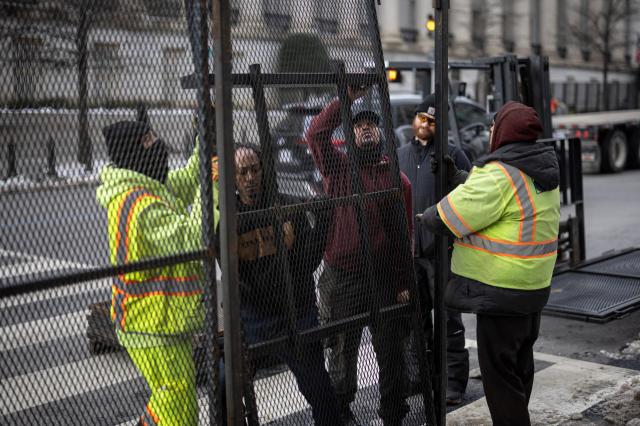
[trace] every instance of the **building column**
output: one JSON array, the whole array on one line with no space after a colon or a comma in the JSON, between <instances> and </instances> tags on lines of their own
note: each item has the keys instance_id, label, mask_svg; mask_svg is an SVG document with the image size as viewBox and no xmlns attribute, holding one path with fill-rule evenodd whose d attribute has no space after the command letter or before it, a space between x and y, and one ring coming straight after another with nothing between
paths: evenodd
<instances>
[{"instance_id":1,"label":"building column","mask_svg":"<svg viewBox=\"0 0 640 426\"><path fill-rule=\"evenodd\" d=\"M383 2L378 8L378 17L381 33L381 40L384 48L397 48L403 46L403 41L399 29L400 20L399 19L399 9L397 3Z\"/></svg>"}]
</instances>

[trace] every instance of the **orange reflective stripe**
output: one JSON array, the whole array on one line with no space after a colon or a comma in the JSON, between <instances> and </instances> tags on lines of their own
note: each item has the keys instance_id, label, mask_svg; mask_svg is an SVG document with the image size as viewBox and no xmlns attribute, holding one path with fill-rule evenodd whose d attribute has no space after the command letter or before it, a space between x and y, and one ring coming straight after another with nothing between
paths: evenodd
<instances>
[{"instance_id":1,"label":"orange reflective stripe","mask_svg":"<svg viewBox=\"0 0 640 426\"><path fill-rule=\"evenodd\" d=\"M114 310L112 317L112 319L116 325L119 325L122 330L124 330L126 313L125 305L127 298L127 294L120 289L116 287L115 292L113 304Z\"/></svg>"},{"instance_id":2,"label":"orange reflective stripe","mask_svg":"<svg viewBox=\"0 0 640 426\"><path fill-rule=\"evenodd\" d=\"M137 201L148 193L140 188L135 188L127 193L118 211L116 255L116 260L118 264L125 264L128 260L129 232L129 225L131 216ZM126 317L126 309L125 305L128 297L125 291L117 285L117 277L114 285L116 289L113 306L114 308L114 323L124 330Z\"/></svg>"},{"instance_id":3,"label":"orange reflective stripe","mask_svg":"<svg viewBox=\"0 0 640 426\"><path fill-rule=\"evenodd\" d=\"M441 218L446 225L457 238L461 238L462 236L460 232L457 229L448 219L442 208L440 203L438 203L436 207L439 213L440 218Z\"/></svg>"},{"instance_id":4,"label":"orange reflective stripe","mask_svg":"<svg viewBox=\"0 0 640 426\"><path fill-rule=\"evenodd\" d=\"M498 241L481 237L477 234L472 234L463 238L461 242L467 247L478 249L497 255L521 257L526 258L551 255L556 253L557 249L557 239L541 242L518 242L514 243L506 241Z\"/></svg>"},{"instance_id":5,"label":"orange reflective stripe","mask_svg":"<svg viewBox=\"0 0 640 426\"><path fill-rule=\"evenodd\" d=\"M460 214L459 214L452 201L450 195L448 195L438 203L437 208L441 218L458 238L473 232L472 228L465 222Z\"/></svg>"},{"instance_id":6,"label":"orange reflective stripe","mask_svg":"<svg viewBox=\"0 0 640 426\"><path fill-rule=\"evenodd\" d=\"M116 235L115 250L116 248L116 260L119 261L118 257L120 248L120 244L122 239L122 230L120 226L120 219L122 216L122 211L125 206L126 202L131 194L139 188L133 188L128 192L119 206L117 212Z\"/></svg>"},{"instance_id":7,"label":"orange reflective stripe","mask_svg":"<svg viewBox=\"0 0 640 426\"><path fill-rule=\"evenodd\" d=\"M113 284L115 293L114 300L114 321L124 331L127 313L126 302L129 297L142 297L158 295L187 297L204 293L198 275L175 277L157 276L141 281L129 279L123 274L114 278ZM126 264L129 260L129 242L130 228L135 208L144 197L160 198L139 188L130 191L125 197L119 211L117 227L119 236L116 249L116 259L121 264Z\"/></svg>"},{"instance_id":8,"label":"orange reflective stripe","mask_svg":"<svg viewBox=\"0 0 640 426\"><path fill-rule=\"evenodd\" d=\"M541 258L556 255L557 251L557 241L554 249L554 244L545 245L541 246L533 245L506 247L507 246L498 247L490 245L476 245L478 241L473 241L465 238L464 240L456 240L454 244L487 253L493 255L505 257L529 259L536 258ZM529 248L533 248L528 250L522 250L522 247Z\"/></svg>"},{"instance_id":9,"label":"orange reflective stripe","mask_svg":"<svg viewBox=\"0 0 640 426\"><path fill-rule=\"evenodd\" d=\"M521 214L521 219L519 225L519 231L518 238L520 241L522 240L523 226L524 211L519 197L515 183L513 179L502 163L496 162L496 164L503 172L506 176L514 192L514 196Z\"/></svg>"},{"instance_id":10,"label":"orange reflective stripe","mask_svg":"<svg viewBox=\"0 0 640 426\"><path fill-rule=\"evenodd\" d=\"M503 243L515 245L531 245L551 243L558 240L555 238L536 242L534 241L530 242L516 241L512 241L490 237L486 235L479 233L473 234L480 238L492 241L499 243Z\"/></svg>"},{"instance_id":11,"label":"orange reflective stripe","mask_svg":"<svg viewBox=\"0 0 640 426\"><path fill-rule=\"evenodd\" d=\"M142 416L141 415L140 421L143 425L152 426L157 426L159 423L159 417L153 412L148 404L145 411Z\"/></svg>"},{"instance_id":12,"label":"orange reflective stripe","mask_svg":"<svg viewBox=\"0 0 640 426\"><path fill-rule=\"evenodd\" d=\"M526 190L528 199L531 206L532 212L532 221L531 240L535 240L536 231L537 223L537 212L531 190L528 182L525 175L522 171L519 171Z\"/></svg>"},{"instance_id":13,"label":"orange reflective stripe","mask_svg":"<svg viewBox=\"0 0 640 426\"><path fill-rule=\"evenodd\" d=\"M121 277L116 279L114 285L121 291L131 296L141 297L147 295L156 295L158 294L182 296L202 293L203 289L200 283L199 277L195 276L191 277L181 277L177 278L169 277L155 277L151 279L141 281L125 280Z\"/></svg>"},{"instance_id":14,"label":"orange reflective stripe","mask_svg":"<svg viewBox=\"0 0 640 426\"><path fill-rule=\"evenodd\" d=\"M527 182L525 175L518 169L504 163L496 162L495 163L505 175L514 191L514 196L521 214L519 226L519 241L534 241L536 222L536 211Z\"/></svg>"},{"instance_id":15,"label":"orange reflective stripe","mask_svg":"<svg viewBox=\"0 0 640 426\"><path fill-rule=\"evenodd\" d=\"M133 211L135 206L140 199L146 195L158 198L149 194L140 188L135 188L126 195L118 211L117 233L116 260L119 264L123 264L127 262L128 258L129 236L129 226Z\"/></svg>"}]
</instances>

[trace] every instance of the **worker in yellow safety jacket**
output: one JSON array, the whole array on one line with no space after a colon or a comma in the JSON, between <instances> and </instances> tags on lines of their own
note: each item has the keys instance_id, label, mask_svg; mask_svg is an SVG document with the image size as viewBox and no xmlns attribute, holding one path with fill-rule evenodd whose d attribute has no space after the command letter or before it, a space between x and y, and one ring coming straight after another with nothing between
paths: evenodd
<instances>
[{"instance_id":1,"label":"worker in yellow safety jacket","mask_svg":"<svg viewBox=\"0 0 640 426\"><path fill-rule=\"evenodd\" d=\"M559 167L554 147L535 142L543 129L534 109L516 102L508 102L496 115L491 131L490 153L476 160L470 174L456 170L452 160L448 160L449 180L452 186L459 185L445 197L418 217L422 225L437 233L455 237L451 268L453 276L445 290L445 302L449 308L477 314L477 333L478 355L485 395L494 425L530 425L528 406L534 378L533 345L538 336L541 310L548 300L551 279L556 259L560 212L559 183Z\"/></svg>"},{"instance_id":2,"label":"worker in yellow safety jacket","mask_svg":"<svg viewBox=\"0 0 640 426\"><path fill-rule=\"evenodd\" d=\"M198 154L196 148L185 168L169 171L167 146L146 123L139 121L123 121L105 127L103 131L111 163L102 169L100 176L101 183L97 191L97 200L108 211L108 228L111 262L116 266L152 258L173 255L199 249L201 245L201 205L198 181L199 165ZM188 262L133 272L113 277L111 314L119 341L126 349L132 360L149 385L151 396L138 425L196 425L198 418L195 365L192 356L192 335L201 329L204 321L202 271L200 262ZM217 223L217 211L213 219Z\"/></svg>"}]
</instances>

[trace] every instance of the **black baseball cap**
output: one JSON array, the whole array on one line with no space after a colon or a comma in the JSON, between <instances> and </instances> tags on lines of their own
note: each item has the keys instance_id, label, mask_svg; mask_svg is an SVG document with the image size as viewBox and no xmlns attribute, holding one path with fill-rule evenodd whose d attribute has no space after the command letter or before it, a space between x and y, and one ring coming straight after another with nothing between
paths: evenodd
<instances>
[{"instance_id":1,"label":"black baseball cap","mask_svg":"<svg viewBox=\"0 0 640 426\"><path fill-rule=\"evenodd\" d=\"M431 116L435 117L436 111L436 101L435 94L432 93L426 96L422 102L422 103L418 104L414 112L414 115L421 113L425 113Z\"/></svg>"}]
</instances>

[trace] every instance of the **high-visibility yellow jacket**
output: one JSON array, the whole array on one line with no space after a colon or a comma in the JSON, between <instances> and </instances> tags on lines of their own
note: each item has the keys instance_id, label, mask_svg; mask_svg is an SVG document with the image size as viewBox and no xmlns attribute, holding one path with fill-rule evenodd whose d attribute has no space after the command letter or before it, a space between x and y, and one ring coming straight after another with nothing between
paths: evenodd
<instances>
[{"instance_id":1,"label":"high-visibility yellow jacket","mask_svg":"<svg viewBox=\"0 0 640 426\"><path fill-rule=\"evenodd\" d=\"M112 265L125 264L147 259L172 255L199 249L202 243L201 226L201 207L198 174L199 163L196 149L186 167L170 172L165 184L130 170L107 166L100 173L101 184L97 191L97 200L107 209L110 253ZM200 262L189 262L180 264L162 267L120 275L113 278L111 314L121 341L125 346L153 346L163 338L178 337L192 333L201 328L204 318L201 297L203 291L202 282L202 270ZM214 219L217 224L218 213L214 210Z\"/></svg>"},{"instance_id":2,"label":"high-visibility yellow jacket","mask_svg":"<svg viewBox=\"0 0 640 426\"><path fill-rule=\"evenodd\" d=\"M474 167L465 183L459 186L437 204L438 215L456 237L451 266L452 273L497 287L524 290L534 290L549 287L556 259L560 212L559 193L558 188L548 191L538 191L532 179L520 170L505 163L494 161L480 167Z\"/></svg>"}]
</instances>

